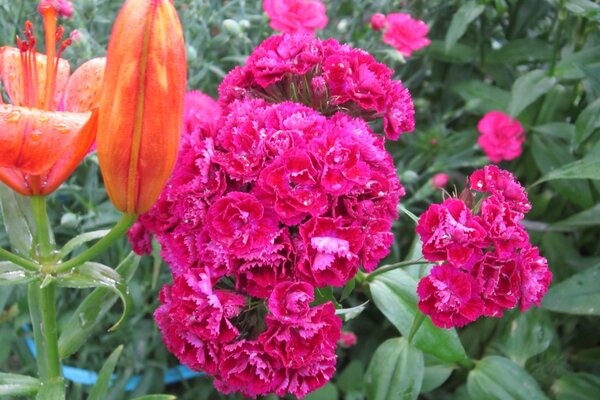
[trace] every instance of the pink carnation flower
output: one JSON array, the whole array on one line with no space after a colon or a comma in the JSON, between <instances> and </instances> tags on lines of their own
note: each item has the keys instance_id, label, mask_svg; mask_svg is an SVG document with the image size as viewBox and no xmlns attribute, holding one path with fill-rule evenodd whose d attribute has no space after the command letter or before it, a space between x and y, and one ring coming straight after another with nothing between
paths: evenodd
<instances>
[{"instance_id":1,"label":"pink carnation flower","mask_svg":"<svg viewBox=\"0 0 600 400\"><path fill-rule=\"evenodd\" d=\"M370 25L373 30L378 31L384 29L387 25L387 23L385 15L380 13L373 14L370 20Z\"/></svg>"},{"instance_id":2,"label":"pink carnation flower","mask_svg":"<svg viewBox=\"0 0 600 400\"><path fill-rule=\"evenodd\" d=\"M472 273L482 289L481 296L484 303L483 315L493 317L502 317L504 309L510 309L514 307L519 299L520 295L521 279L521 270L520 259L517 257L510 257L504 258L496 255L488 253L473 269Z\"/></svg>"},{"instance_id":3,"label":"pink carnation flower","mask_svg":"<svg viewBox=\"0 0 600 400\"><path fill-rule=\"evenodd\" d=\"M272 29L287 33L308 33L312 34L315 30L322 29L327 25L328 21L325 5L319 0L263 0L263 9L271 20L270 25Z\"/></svg>"},{"instance_id":4,"label":"pink carnation flower","mask_svg":"<svg viewBox=\"0 0 600 400\"><path fill-rule=\"evenodd\" d=\"M61 17L71 18L73 14L74 8L71 1L63 0L41 0L38 6L38 9L41 10L44 8L54 8Z\"/></svg>"},{"instance_id":5,"label":"pink carnation flower","mask_svg":"<svg viewBox=\"0 0 600 400\"><path fill-rule=\"evenodd\" d=\"M522 219L524 213L526 213L531 209L531 205L528 200L527 195L524 188L510 172L501 169L494 165L487 165L484 168L474 171L469 178L470 189L479 192L486 192L497 197L508 204L509 208L519 214L514 216L518 219Z\"/></svg>"},{"instance_id":6,"label":"pink carnation flower","mask_svg":"<svg viewBox=\"0 0 600 400\"><path fill-rule=\"evenodd\" d=\"M432 177L431 181L435 189L440 189L446 186L449 180L449 176L447 174L443 173L438 173Z\"/></svg>"},{"instance_id":7,"label":"pink carnation flower","mask_svg":"<svg viewBox=\"0 0 600 400\"><path fill-rule=\"evenodd\" d=\"M309 284L305 282L294 282L289 281L278 283L273 289L267 304L273 318L287 324L300 324L304 323L310 310L310 304L314 299L314 288Z\"/></svg>"},{"instance_id":8,"label":"pink carnation flower","mask_svg":"<svg viewBox=\"0 0 600 400\"><path fill-rule=\"evenodd\" d=\"M357 342L357 338L355 334L352 332L347 331L343 331L339 342L341 346L348 348L349 347L355 346Z\"/></svg>"},{"instance_id":9,"label":"pink carnation flower","mask_svg":"<svg viewBox=\"0 0 600 400\"><path fill-rule=\"evenodd\" d=\"M479 296L480 288L476 280L470 275L448 264L435 266L428 276L422 279L418 284L417 293L419 297L418 307L423 312L431 317L433 323L440 328L460 327L474 321L481 316L484 304Z\"/></svg>"},{"instance_id":10,"label":"pink carnation flower","mask_svg":"<svg viewBox=\"0 0 600 400\"><path fill-rule=\"evenodd\" d=\"M539 306L544 295L545 295L552 280L552 274L548 267L547 260L543 257L539 255L539 249L536 247L530 247L523 252L523 260L521 276L522 284L522 296L520 300L519 307L521 311L525 311L533 305Z\"/></svg>"},{"instance_id":11,"label":"pink carnation flower","mask_svg":"<svg viewBox=\"0 0 600 400\"><path fill-rule=\"evenodd\" d=\"M518 119L512 119L510 116L498 111L491 111L482 118L477 125L480 135L478 142L488 157L492 162L497 163L503 160L512 160L520 156L522 151L522 144L525 139L524 130Z\"/></svg>"},{"instance_id":12,"label":"pink carnation flower","mask_svg":"<svg viewBox=\"0 0 600 400\"><path fill-rule=\"evenodd\" d=\"M387 14L386 20L387 24L387 28L384 33L383 38L384 43L388 44L398 50L403 56L410 57L413 51L418 50L429 45L431 42L426 36L429 30L429 28L426 23L420 20L414 19L408 14L398 13Z\"/></svg>"}]
</instances>

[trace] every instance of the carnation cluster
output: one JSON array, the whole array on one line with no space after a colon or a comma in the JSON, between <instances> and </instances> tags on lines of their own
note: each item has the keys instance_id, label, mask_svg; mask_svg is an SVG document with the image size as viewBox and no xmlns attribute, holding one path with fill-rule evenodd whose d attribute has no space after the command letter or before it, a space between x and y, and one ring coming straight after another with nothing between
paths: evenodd
<instances>
[{"instance_id":1,"label":"carnation cluster","mask_svg":"<svg viewBox=\"0 0 600 400\"><path fill-rule=\"evenodd\" d=\"M365 53L333 41L325 42L304 36L283 36L268 39L251 54L247 65L231 72L221 86L220 104L200 93L191 93L187 96L183 139L175 171L155 206L132 229L129 237L137 253L151 250L151 235L155 235L174 276L173 283L163 287L155 317L167 348L189 367L215 376L215 387L224 393L239 392L250 397L271 393L301 397L325 384L335 373L337 343L341 338L341 322L332 303L315 304L314 289L328 286L341 287L354 277L360 267L371 272L388 253L393 240L391 229L400 197L404 195L391 156L384 148L385 137L375 134L364 119L343 111L347 107L359 113L388 119L388 135L397 136L414 125L410 96L404 88L394 93L402 84L391 80L391 72ZM403 97L389 100L388 95ZM370 79L358 79L358 73Z\"/></svg>"},{"instance_id":2,"label":"carnation cluster","mask_svg":"<svg viewBox=\"0 0 600 400\"><path fill-rule=\"evenodd\" d=\"M487 166L471 174L468 187L459 198L448 198L441 204L433 204L419 219L417 230L423 243L423 256L429 261L437 263L428 275L419 282L417 291L419 298L419 309L430 317L436 326L446 328L466 325L482 316L501 317L504 310L518 306L523 312L534 304L539 306L552 278L545 258L540 256L538 248L531 245L528 234L519 223L531 207L524 189L511 173L492 166Z\"/></svg>"}]
</instances>

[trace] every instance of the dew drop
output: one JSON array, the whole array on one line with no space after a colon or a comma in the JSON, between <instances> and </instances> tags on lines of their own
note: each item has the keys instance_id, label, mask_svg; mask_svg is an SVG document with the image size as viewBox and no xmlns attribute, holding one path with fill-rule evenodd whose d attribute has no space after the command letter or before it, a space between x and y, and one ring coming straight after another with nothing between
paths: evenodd
<instances>
[{"instance_id":1,"label":"dew drop","mask_svg":"<svg viewBox=\"0 0 600 400\"><path fill-rule=\"evenodd\" d=\"M39 142L41 140L42 136L42 132L36 129L35 129L31 131L30 136L31 140L35 142Z\"/></svg>"},{"instance_id":2,"label":"dew drop","mask_svg":"<svg viewBox=\"0 0 600 400\"><path fill-rule=\"evenodd\" d=\"M40 114L38 118L38 121L42 123L48 122L49 118L48 116L44 114Z\"/></svg>"},{"instance_id":3,"label":"dew drop","mask_svg":"<svg viewBox=\"0 0 600 400\"><path fill-rule=\"evenodd\" d=\"M21 115L21 111L17 110L13 110L6 116L5 121L9 123L15 123L19 121Z\"/></svg>"},{"instance_id":4,"label":"dew drop","mask_svg":"<svg viewBox=\"0 0 600 400\"><path fill-rule=\"evenodd\" d=\"M62 134L66 134L70 132L71 128L67 125L63 123L55 123L53 126L58 132Z\"/></svg>"}]
</instances>

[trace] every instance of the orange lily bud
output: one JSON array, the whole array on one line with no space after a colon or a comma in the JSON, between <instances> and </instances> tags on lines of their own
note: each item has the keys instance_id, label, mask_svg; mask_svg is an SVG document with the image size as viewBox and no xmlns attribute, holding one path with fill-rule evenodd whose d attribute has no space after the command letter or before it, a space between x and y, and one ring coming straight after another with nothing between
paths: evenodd
<instances>
[{"instance_id":1,"label":"orange lily bud","mask_svg":"<svg viewBox=\"0 0 600 400\"><path fill-rule=\"evenodd\" d=\"M176 160L181 134L183 115L183 103L186 87L186 61L182 27L172 2L168 0L127 0L117 16L109 42L98 126L97 146L100 165L108 193L116 208L130 214L140 214L150 209L158 197L171 173Z\"/></svg>"}]
</instances>

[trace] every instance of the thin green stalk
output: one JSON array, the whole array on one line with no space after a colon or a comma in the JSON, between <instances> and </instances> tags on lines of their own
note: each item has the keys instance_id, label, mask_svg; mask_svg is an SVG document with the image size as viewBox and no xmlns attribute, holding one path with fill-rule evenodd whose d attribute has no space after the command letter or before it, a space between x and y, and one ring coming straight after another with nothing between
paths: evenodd
<instances>
[{"instance_id":1,"label":"thin green stalk","mask_svg":"<svg viewBox=\"0 0 600 400\"><path fill-rule=\"evenodd\" d=\"M7 250L0 248L0 258L5 260L10 261L22 267L27 270L34 272L38 271L39 265L33 262L19 256Z\"/></svg>"},{"instance_id":2,"label":"thin green stalk","mask_svg":"<svg viewBox=\"0 0 600 400\"><path fill-rule=\"evenodd\" d=\"M554 38L554 42L551 61L548 73L550 76L554 76L560 45L564 23L565 18L563 14L564 0L561 0L557 12L558 25L557 30L556 37Z\"/></svg>"},{"instance_id":3,"label":"thin green stalk","mask_svg":"<svg viewBox=\"0 0 600 400\"><path fill-rule=\"evenodd\" d=\"M424 260L408 260L410 261L405 261L387 265L378 268L366 276L365 281L368 281L372 280L376 276L393 270L413 265L425 264L429 264L431 262Z\"/></svg>"},{"instance_id":4,"label":"thin green stalk","mask_svg":"<svg viewBox=\"0 0 600 400\"><path fill-rule=\"evenodd\" d=\"M46 206L46 200L45 196L32 196L32 212L36 228L39 262L45 262L50 261L53 248L52 244L50 227L48 221Z\"/></svg>"},{"instance_id":5,"label":"thin green stalk","mask_svg":"<svg viewBox=\"0 0 600 400\"><path fill-rule=\"evenodd\" d=\"M80 265L89 260L95 257L103 252L126 233L137 219L137 215L128 214L124 214L118 222L108 233L108 234L91 247L75 257L63 263L57 265L56 270L57 273L65 272Z\"/></svg>"}]
</instances>

